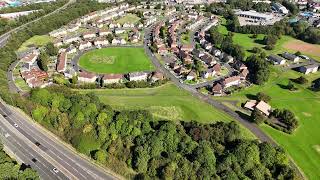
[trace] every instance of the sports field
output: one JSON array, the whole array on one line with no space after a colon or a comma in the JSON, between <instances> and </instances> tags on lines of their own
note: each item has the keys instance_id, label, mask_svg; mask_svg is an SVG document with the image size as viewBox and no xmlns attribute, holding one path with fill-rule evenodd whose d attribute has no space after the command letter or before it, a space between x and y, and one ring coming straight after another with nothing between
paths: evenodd
<instances>
[{"instance_id":1,"label":"sports field","mask_svg":"<svg viewBox=\"0 0 320 180\"><path fill-rule=\"evenodd\" d=\"M129 23L133 23L133 24L137 23L140 19L139 17L134 14L128 14L123 17L117 20L116 22L122 24Z\"/></svg>"},{"instance_id":2,"label":"sports field","mask_svg":"<svg viewBox=\"0 0 320 180\"><path fill-rule=\"evenodd\" d=\"M295 85L298 87L298 91L292 92L288 90L281 88L281 85L287 85L290 79L296 78L301 76L300 73L293 71L284 72L278 69L273 69L272 77L270 79L268 83L262 86L254 86L228 97L214 98L218 100L229 100L236 101L238 105L247 100L250 95L254 95L258 92L264 92L272 97L271 104L273 108L286 108L292 110L299 120L299 128L291 135L285 134L266 125L262 125L262 129L267 133L288 152L293 159L309 179L320 179L320 136L320 107L320 92L316 92L309 90L310 84L306 85ZM306 76L310 82L320 77L320 73ZM239 106L234 108L242 109Z\"/></svg>"},{"instance_id":3,"label":"sports field","mask_svg":"<svg viewBox=\"0 0 320 180\"><path fill-rule=\"evenodd\" d=\"M183 90L179 89L173 84L168 83L162 86L154 88L128 89L115 89L93 90L80 90L83 92L93 92L100 97L101 101L105 103L110 105L116 109L141 109L150 110L156 119L176 120L191 121L196 121L204 123L214 122L219 121L232 121L232 118L226 114L199 100L192 96L187 92ZM246 137L251 138L255 137L247 129L243 128L243 132Z\"/></svg>"},{"instance_id":4,"label":"sports field","mask_svg":"<svg viewBox=\"0 0 320 180\"><path fill-rule=\"evenodd\" d=\"M33 46L38 47L46 45L48 43L53 41L53 40L50 36L46 35L40 35L42 36L35 35L37 36L34 36L23 43L18 50L18 52L26 50L28 47Z\"/></svg>"},{"instance_id":5,"label":"sports field","mask_svg":"<svg viewBox=\"0 0 320 180\"><path fill-rule=\"evenodd\" d=\"M139 71L150 71L154 70L154 67L149 59L145 53L143 48L125 47L109 47L111 48L96 49L88 52L81 56L79 62L79 66L86 70L91 72L102 73L125 73Z\"/></svg>"},{"instance_id":6,"label":"sports field","mask_svg":"<svg viewBox=\"0 0 320 180\"><path fill-rule=\"evenodd\" d=\"M320 45L318 45L307 43L289 36L282 36L277 42L274 49L272 50L266 50L264 51L268 54L266 55L272 54L276 54L286 52L294 53L298 51L299 51L304 54L317 60L320 61ZM265 35L261 34L258 34L257 38L251 38L252 34L251 34L232 33L234 34L233 39L234 43L239 45L243 47L247 56L251 55L251 51L253 47L258 47L263 49L265 45L261 43L264 38ZM221 18L221 24L218 28L219 32L225 35L228 34L228 31L226 27L225 28L226 20L223 18Z\"/></svg>"}]
</instances>

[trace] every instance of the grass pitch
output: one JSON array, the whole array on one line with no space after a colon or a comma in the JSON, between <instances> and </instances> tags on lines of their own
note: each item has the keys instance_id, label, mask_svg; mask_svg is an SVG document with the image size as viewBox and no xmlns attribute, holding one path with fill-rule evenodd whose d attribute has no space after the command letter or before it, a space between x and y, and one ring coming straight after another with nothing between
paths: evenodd
<instances>
[{"instance_id":1,"label":"grass pitch","mask_svg":"<svg viewBox=\"0 0 320 180\"><path fill-rule=\"evenodd\" d=\"M80 92L94 92L101 100L103 102L111 106L116 109L122 110L123 109L143 109L148 110L152 113L155 118L160 120L187 121L195 121L203 123L209 123L213 122L222 121L229 122L233 120L231 117L224 113L203 102L192 96L187 92L183 90L179 89L173 84L169 83L159 87L153 88L125 89L84 90ZM241 126L243 130L243 136L253 139L255 136L245 128Z\"/></svg>"},{"instance_id":2,"label":"grass pitch","mask_svg":"<svg viewBox=\"0 0 320 180\"><path fill-rule=\"evenodd\" d=\"M154 70L154 67L149 59L145 53L143 48L123 47L110 47L108 48L98 49L90 51L81 56L79 62L79 66L86 70L91 72L102 73L126 73L138 71L150 71Z\"/></svg>"},{"instance_id":3,"label":"grass pitch","mask_svg":"<svg viewBox=\"0 0 320 180\"><path fill-rule=\"evenodd\" d=\"M39 36L37 35L35 36L34 36L23 43L18 50L18 52L24 51L28 49L28 47L32 46L39 47L43 46L50 42L53 42L53 38L47 35L43 35Z\"/></svg>"},{"instance_id":4,"label":"grass pitch","mask_svg":"<svg viewBox=\"0 0 320 180\"><path fill-rule=\"evenodd\" d=\"M320 179L319 169L320 169L320 117L320 92L315 92L308 89L312 81L320 77L320 73L306 75L310 83L306 85L295 85L298 89L298 91L292 92L288 90L281 88L281 85L287 85L290 79L299 77L303 74L293 71L284 72L278 68L274 68L273 71L272 76L268 82L262 86L257 86L255 85L247 89L235 94L230 97L226 97L214 98L218 100L228 100L237 101L238 105L247 100L250 95L254 95L258 92L263 92L272 97L271 104L272 108L285 108L293 111L299 121L299 128L291 135L285 134L266 125L262 125L261 128L275 140L282 147L286 150L308 178L309 179ZM238 108L243 109L238 106L233 108Z\"/></svg>"}]
</instances>

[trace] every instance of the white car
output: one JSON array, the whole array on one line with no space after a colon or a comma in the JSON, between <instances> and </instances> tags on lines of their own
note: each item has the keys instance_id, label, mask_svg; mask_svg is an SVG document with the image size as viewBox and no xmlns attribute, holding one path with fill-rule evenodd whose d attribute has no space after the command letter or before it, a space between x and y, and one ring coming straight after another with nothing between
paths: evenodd
<instances>
[{"instance_id":1,"label":"white car","mask_svg":"<svg viewBox=\"0 0 320 180\"><path fill-rule=\"evenodd\" d=\"M53 170L56 174L57 173L60 171L56 168L53 168Z\"/></svg>"},{"instance_id":2,"label":"white car","mask_svg":"<svg viewBox=\"0 0 320 180\"><path fill-rule=\"evenodd\" d=\"M310 58L309 57L304 55L300 55L301 58L304 59L309 60Z\"/></svg>"},{"instance_id":3,"label":"white car","mask_svg":"<svg viewBox=\"0 0 320 180\"><path fill-rule=\"evenodd\" d=\"M14 125L17 129L19 127L18 124L14 123Z\"/></svg>"}]
</instances>

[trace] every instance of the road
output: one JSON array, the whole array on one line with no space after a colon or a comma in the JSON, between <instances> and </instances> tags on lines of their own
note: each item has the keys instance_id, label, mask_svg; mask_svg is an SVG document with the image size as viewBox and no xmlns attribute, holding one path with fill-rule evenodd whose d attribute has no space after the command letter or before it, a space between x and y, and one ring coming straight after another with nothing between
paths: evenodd
<instances>
[{"instance_id":1,"label":"road","mask_svg":"<svg viewBox=\"0 0 320 180\"><path fill-rule=\"evenodd\" d=\"M68 2L59 8L49 13L34 20L24 24L11 30L0 36L0 48L4 47L11 34L17 32L19 30L24 28L30 24L38 21L43 18L51 15L58 12L59 11L63 10L69 5L77 1L75 0L69 0Z\"/></svg>"},{"instance_id":2,"label":"road","mask_svg":"<svg viewBox=\"0 0 320 180\"><path fill-rule=\"evenodd\" d=\"M256 124L252 123L251 123L246 119L242 117L231 109L219 102L214 100L209 96L203 94L197 91L197 89L191 85L188 85L180 82L180 80L176 77L167 69L163 66L154 54L153 54L148 45L147 42L151 41L151 35L153 26L145 30L145 41L144 45L146 54L148 55L155 67L174 83L176 86L180 88L190 92L192 95L209 104L216 108L221 110L233 117L235 119L247 128L259 139L263 142L269 142L272 144L276 144L273 140L260 129Z\"/></svg>"},{"instance_id":3,"label":"road","mask_svg":"<svg viewBox=\"0 0 320 180\"><path fill-rule=\"evenodd\" d=\"M9 39L11 34L18 32L19 30L24 28L28 26L30 24L38 21L45 17L49 16L53 14L63 10L69 5L77 1L75 0L69 0L68 2L59 8L45 15L27 23L15 28L0 36L0 48L4 47ZM10 65L8 70L7 73L8 82L10 91L16 93L20 93L22 92L20 88L15 85L14 80L13 71L14 69L18 63L18 61L15 61Z\"/></svg>"},{"instance_id":4,"label":"road","mask_svg":"<svg viewBox=\"0 0 320 180\"><path fill-rule=\"evenodd\" d=\"M86 158L77 154L75 150L68 146L63 142L51 133L49 133L42 127L26 117L20 112L14 108L7 105L2 102L0 105L0 114L5 117L0 123L5 132L9 134L14 140L12 143L13 150L24 150L24 147L29 147L30 149L23 152L26 157L21 157L19 153L15 154L21 159L25 159L26 163L33 165L43 164L42 167L35 167L43 178L49 175L51 178L56 178L57 174L53 174L52 170L55 166L61 173L61 179L84 179L82 180L91 179L119 179L118 177L98 166L94 164ZM39 160L35 163L30 163L30 160L35 157ZM15 128L14 123L19 126ZM39 143L38 146L35 144Z\"/></svg>"},{"instance_id":5,"label":"road","mask_svg":"<svg viewBox=\"0 0 320 180\"><path fill-rule=\"evenodd\" d=\"M236 120L242 125L248 129L262 142L267 142L275 146L278 146L278 144L258 127L255 123L251 123L247 118L246 116L242 116L223 104L221 102L213 100L210 96L211 95L205 95L197 91L196 87L195 87L191 85L187 85L183 83L161 64L159 59L155 56L148 46L148 42L150 42L152 35L151 36L153 26L151 26L151 27L145 30L145 37L144 45L146 54L147 54L156 68L161 72L177 86L178 88L183 89L189 92L195 97L196 97L202 101L207 103L214 107L215 108L220 110L224 112L232 117ZM298 172L299 178L304 179L305 179L303 174L293 161L294 160L290 160L290 162L293 168Z\"/></svg>"}]
</instances>

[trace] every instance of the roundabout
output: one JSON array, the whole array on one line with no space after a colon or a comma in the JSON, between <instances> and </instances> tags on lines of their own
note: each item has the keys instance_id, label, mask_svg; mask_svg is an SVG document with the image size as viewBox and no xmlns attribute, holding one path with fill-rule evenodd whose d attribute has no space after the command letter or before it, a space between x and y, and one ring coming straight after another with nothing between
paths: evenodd
<instances>
[{"instance_id":1,"label":"roundabout","mask_svg":"<svg viewBox=\"0 0 320 180\"><path fill-rule=\"evenodd\" d=\"M144 48L132 47L107 47L109 48L95 49L91 50L81 55L78 60L78 64L81 69L91 72L103 74L114 73L122 73L122 74L126 73L144 71L151 71L155 69L148 57L145 53Z\"/></svg>"}]
</instances>

